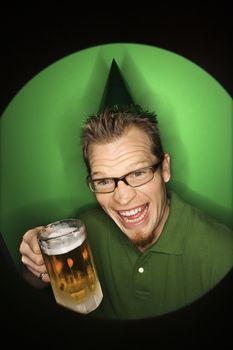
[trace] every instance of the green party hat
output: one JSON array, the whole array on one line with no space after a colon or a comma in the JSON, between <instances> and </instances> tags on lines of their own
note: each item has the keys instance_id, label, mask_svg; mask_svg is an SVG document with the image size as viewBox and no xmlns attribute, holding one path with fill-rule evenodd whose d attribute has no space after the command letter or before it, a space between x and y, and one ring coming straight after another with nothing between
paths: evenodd
<instances>
[{"instance_id":1,"label":"green party hat","mask_svg":"<svg viewBox=\"0 0 233 350\"><path fill-rule=\"evenodd\" d=\"M100 111L107 107L119 109L127 107L131 107L135 105L133 100L128 90L119 68L115 60L113 58L109 74L106 82L100 106Z\"/></svg>"}]
</instances>

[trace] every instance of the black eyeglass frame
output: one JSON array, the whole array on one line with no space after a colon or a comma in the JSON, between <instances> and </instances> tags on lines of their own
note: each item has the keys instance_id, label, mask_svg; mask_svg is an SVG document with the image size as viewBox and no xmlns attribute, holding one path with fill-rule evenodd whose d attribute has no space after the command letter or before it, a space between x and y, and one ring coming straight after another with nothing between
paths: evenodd
<instances>
[{"instance_id":1,"label":"black eyeglass frame","mask_svg":"<svg viewBox=\"0 0 233 350\"><path fill-rule=\"evenodd\" d=\"M86 177L86 181L88 186L92 192L97 193L106 194L114 192L118 185L118 181L122 181L127 185L133 188L139 187L149 182L153 179L155 173L159 167L163 162L163 160L162 160L157 163L153 165L146 167L140 168L130 172L120 177L107 177L95 179L94 180L92 179L90 174ZM142 184L134 186L129 184L126 179L126 177L132 173L136 172L141 170L148 169L148 168L153 170L153 177L149 180ZM91 187L91 183L97 181L105 180L109 180L109 179L114 181L115 185L114 189L111 191L106 192L96 191Z\"/></svg>"}]
</instances>

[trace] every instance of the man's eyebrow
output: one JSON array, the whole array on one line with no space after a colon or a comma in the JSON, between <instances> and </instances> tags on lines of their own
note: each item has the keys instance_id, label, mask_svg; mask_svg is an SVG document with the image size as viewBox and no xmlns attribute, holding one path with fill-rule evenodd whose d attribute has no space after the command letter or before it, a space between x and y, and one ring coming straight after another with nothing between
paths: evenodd
<instances>
[{"instance_id":1,"label":"man's eyebrow","mask_svg":"<svg viewBox=\"0 0 233 350\"><path fill-rule=\"evenodd\" d=\"M144 168L149 166L152 164L148 164L148 161L140 161L140 162L133 164L129 165L129 170L124 172L124 174L122 174L122 176L131 172L133 172L138 169ZM106 174L100 171L96 171L91 174L92 178L94 176L98 176L98 178L108 178L117 177L113 175L111 176Z\"/></svg>"},{"instance_id":2,"label":"man's eyebrow","mask_svg":"<svg viewBox=\"0 0 233 350\"><path fill-rule=\"evenodd\" d=\"M90 176L98 176L104 178L105 177L109 177L105 175L104 176L102 172L94 172L90 174L92 175Z\"/></svg>"}]
</instances>

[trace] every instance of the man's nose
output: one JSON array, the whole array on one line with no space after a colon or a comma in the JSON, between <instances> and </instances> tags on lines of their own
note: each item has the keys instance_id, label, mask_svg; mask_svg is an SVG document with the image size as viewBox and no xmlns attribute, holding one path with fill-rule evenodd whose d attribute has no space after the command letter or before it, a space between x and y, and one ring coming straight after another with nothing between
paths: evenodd
<instances>
[{"instance_id":1,"label":"man's nose","mask_svg":"<svg viewBox=\"0 0 233 350\"><path fill-rule=\"evenodd\" d=\"M115 188L114 195L114 200L120 204L122 204L124 205L131 201L136 195L136 189L126 184L124 181L120 180L118 183L117 187Z\"/></svg>"}]
</instances>

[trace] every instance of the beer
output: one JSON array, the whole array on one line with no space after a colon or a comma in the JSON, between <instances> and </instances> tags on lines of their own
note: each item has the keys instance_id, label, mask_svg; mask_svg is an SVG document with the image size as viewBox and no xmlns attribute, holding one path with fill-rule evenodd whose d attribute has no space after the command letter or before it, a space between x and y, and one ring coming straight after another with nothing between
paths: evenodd
<instances>
[{"instance_id":1,"label":"beer","mask_svg":"<svg viewBox=\"0 0 233 350\"><path fill-rule=\"evenodd\" d=\"M39 242L44 260L47 268L56 302L75 311L86 314L97 308L101 301L103 296L100 284L87 238L85 226L81 220L75 219L66 219L54 223L47 226L45 230L42 230L39 236Z\"/></svg>"}]
</instances>

